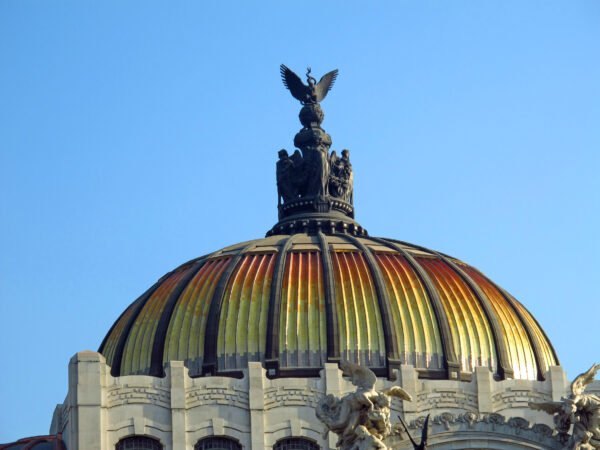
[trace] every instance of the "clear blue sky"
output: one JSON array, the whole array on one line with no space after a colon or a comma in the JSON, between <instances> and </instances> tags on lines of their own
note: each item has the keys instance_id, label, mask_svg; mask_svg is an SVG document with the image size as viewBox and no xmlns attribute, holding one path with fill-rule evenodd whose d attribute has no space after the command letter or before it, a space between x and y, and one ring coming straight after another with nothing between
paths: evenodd
<instances>
[{"instance_id":1,"label":"clear blue sky","mask_svg":"<svg viewBox=\"0 0 600 450\"><path fill-rule=\"evenodd\" d=\"M522 301L542 323L571 378L600 359L600 333L583 327L599 321L600 65L600 1L376 2L339 1L263 2L45 1L5 0L0 2L0 186L1 201L0 251L0 443L48 431L54 404L62 402L67 391L67 364L72 354L85 349L96 350L109 327L125 307L163 274L184 261L236 242L261 237L276 221L275 161L280 147L292 148L299 106L282 86L277 68L282 62L301 73L308 64L317 75L338 67L339 79L323 106L334 149L350 148L355 172L355 203L358 221L374 235L397 238L446 252L476 266Z\"/></svg>"}]
</instances>

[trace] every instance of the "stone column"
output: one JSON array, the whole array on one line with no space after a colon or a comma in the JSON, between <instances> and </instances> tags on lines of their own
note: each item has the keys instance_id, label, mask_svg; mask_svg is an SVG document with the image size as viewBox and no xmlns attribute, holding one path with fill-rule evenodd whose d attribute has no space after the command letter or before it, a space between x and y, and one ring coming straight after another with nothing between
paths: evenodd
<instances>
[{"instance_id":1,"label":"stone column","mask_svg":"<svg viewBox=\"0 0 600 450\"><path fill-rule=\"evenodd\" d=\"M405 414L418 413L418 407L417 393L418 385L418 374L414 366L403 364L398 371L399 377L399 385L410 394L413 399L412 402L402 400L403 413Z\"/></svg>"},{"instance_id":2,"label":"stone column","mask_svg":"<svg viewBox=\"0 0 600 450\"><path fill-rule=\"evenodd\" d=\"M337 363L326 363L324 371L325 379L325 391L326 395L331 394L335 395L337 397L341 397L343 394L342 384L343 380L342 373L339 369ZM336 443L338 438L336 434L329 431L328 438L328 444L330 449L336 449Z\"/></svg>"},{"instance_id":3,"label":"stone column","mask_svg":"<svg viewBox=\"0 0 600 450\"><path fill-rule=\"evenodd\" d=\"M551 389L552 401L561 401L562 397L566 397L569 384L566 374L561 366L550 366L549 370L546 373L546 379L551 383Z\"/></svg>"},{"instance_id":4,"label":"stone column","mask_svg":"<svg viewBox=\"0 0 600 450\"><path fill-rule=\"evenodd\" d=\"M251 445L250 450L265 450L265 425L264 402L264 392L265 372L260 362L248 362L249 382L249 403L250 411Z\"/></svg>"},{"instance_id":5,"label":"stone column","mask_svg":"<svg viewBox=\"0 0 600 450\"><path fill-rule=\"evenodd\" d=\"M170 380L171 414L171 422L172 450L187 450L186 435L186 425L187 419L186 414L186 401L185 397L186 391L187 369L184 365L183 361L169 361L168 373Z\"/></svg>"},{"instance_id":6,"label":"stone column","mask_svg":"<svg viewBox=\"0 0 600 450\"><path fill-rule=\"evenodd\" d=\"M105 427L105 410L106 406L104 393L106 386L106 360L101 354L90 351L82 351L72 357L69 364L69 381L68 406L70 410L69 415L67 447L71 450L106 450Z\"/></svg>"},{"instance_id":7,"label":"stone column","mask_svg":"<svg viewBox=\"0 0 600 450\"><path fill-rule=\"evenodd\" d=\"M492 397L495 386L492 373L487 367L475 367L475 373L477 393L478 403L478 409L480 413L493 413L493 404Z\"/></svg>"}]
</instances>

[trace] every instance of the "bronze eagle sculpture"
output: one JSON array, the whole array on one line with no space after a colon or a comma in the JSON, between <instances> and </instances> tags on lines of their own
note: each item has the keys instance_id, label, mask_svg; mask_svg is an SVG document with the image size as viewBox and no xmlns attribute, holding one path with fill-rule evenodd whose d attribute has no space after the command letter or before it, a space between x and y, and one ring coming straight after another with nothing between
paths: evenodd
<instances>
[{"instance_id":1,"label":"bronze eagle sculpture","mask_svg":"<svg viewBox=\"0 0 600 450\"><path fill-rule=\"evenodd\" d=\"M324 99L336 80L338 73L337 69L329 72L322 77L317 84L315 77L311 77L311 68L307 67L307 85L303 83L299 76L286 66L281 63L280 70L284 86L290 91L294 98L300 101L303 105L308 104L315 104L320 102Z\"/></svg>"},{"instance_id":2,"label":"bronze eagle sculpture","mask_svg":"<svg viewBox=\"0 0 600 450\"><path fill-rule=\"evenodd\" d=\"M406 432L415 450L427 450L428 430L428 426L430 415L427 415L423 426L421 438L421 441L418 445L411 435L406 424L403 419L399 415L398 417Z\"/></svg>"}]
</instances>

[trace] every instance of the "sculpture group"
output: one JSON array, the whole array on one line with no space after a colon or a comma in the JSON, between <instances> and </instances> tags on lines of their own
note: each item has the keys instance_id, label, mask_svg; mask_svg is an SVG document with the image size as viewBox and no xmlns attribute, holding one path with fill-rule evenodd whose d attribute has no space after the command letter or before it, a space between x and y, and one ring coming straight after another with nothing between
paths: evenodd
<instances>
[{"instance_id":1,"label":"sculpture group","mask_svg":"<svg viewBox=\"0 0 600 450\"><path fill-rule=\"evenodd\" d=\"M594 364L590 369L577 377L571 384L571 394L560 402L529 402L530 407L537 410L541 410L554 415L555 426L559 434L563 436L568 450L600 450L600 397L593 394L586 394L585 389L594 379L600 368L600 364ZM572 426L572 433L569 435Z\"/></svg>"},{"instance_id":2,"label":"sculpture group","mask_svg":"<svg viewBox=\"0 0 600 450\"><path fill-rule=\"evenodd\" d=\"M334 84L338 71L334 70L324 75L318 83L311 75L311 69L307 70L307 84L303 83L299 76L284 65L280 65L283 83L303 106L299 117L304 128L296 135L294 142L298 149L290 156L285 149L279 150L279 159L276 165L276 171L279 205L297 200L310 198L324 201L333 198L352 204L353 198L353 174L349 151L345 148L339 157L335 151L330 152L331 138L320 126L324 118L324 114L319 104L325 97Z\"/></svg>"},{"instance_id":3,"label":"sculpture group","mask_svg":"<svg viewBox=\"0 0 600 450\"><path fill-rule=\"evenodd\" d=\"M375 390L376 376L370 369L348 362L341 362L340 366L344 376L349 377L352 384L356 386L356 391L345 395L340 398L330 394L323 398L317 406L316 415L326 426L326 435L330 431L338 435L337 447L341 450L388 450L384 440L393 432L390 417L391 398L395 397L408 401L412 400L411 396L403 389L397 385L382 391ZM421 444L417 444L409 437L415 448L420 450L426 448L426 442L427 424L426 423Z\"/></svg>"},{"instance_id":4,"label":"sculpture group","mask_svg":"<svg viewBox=\"0 0 600 450\"><path fill-rule=\"evenodd\" d=\"M315 148L307 148L301 153L298 149L290 156L284 148L278 152L279 159L276 165L276 172L279 204L286 203L303 197L330 197L337 198L351 204L353 200L352 194L353 188L353 174L349 156L349 150L344 149L339 158L334 150L327 156L327 149Z\"/></svg>"}]
</instances>

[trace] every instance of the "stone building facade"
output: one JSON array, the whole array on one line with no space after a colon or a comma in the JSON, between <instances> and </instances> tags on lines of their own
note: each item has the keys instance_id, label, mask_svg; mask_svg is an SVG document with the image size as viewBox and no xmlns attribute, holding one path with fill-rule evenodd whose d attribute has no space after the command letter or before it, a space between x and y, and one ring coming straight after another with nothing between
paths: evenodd
<instances>
[{"instance_id":1,"label":"stone building facade","mask_svg":"<svg viewBox=\"0 0 600 450\"><path fill-rule=\"evenodd\" d=\"M240 378L218 376L191 378L183 362L170 361L164 379L145 375L112 376L103 356L96 352L86 351L75 354L69 365L69 391L64 403L55 408L50 434L61 433L68 449L91 450L113 450L121 440L133 436L148 436L156 439L165 450L188 450L204 440L214 437L226 437L248 450L276 449L277 444L290 438L306 439L322 449L335 448L335 436L323 437L324 426L315 416L314 408L324 394L340 395L354 390L354 386L344 377L336 364L327 363L318 378L268 378L261 362L250 362ZM421 380L413 366L403 365L395 371L396 381L379 379L380 388L396 384L402 385L415 398L414 402L394 401L391 409L406 418L412 430L418 431L426 414L432 413L430 428L430 449L561 449L565 446L555 435L551 416L528 408L529 401L558 401L567 394L568 382L562 367L554 366L547 372L545 381L513 380L495 381L488 368L478 367L471 381ZM400 435L392 439L394 449L410 449L410 443ZM595 382L589 391L600 393L600 382Z\"/></svg>"}]
</instances>

